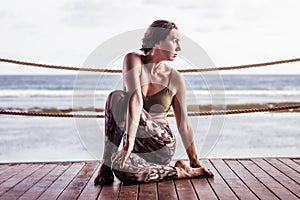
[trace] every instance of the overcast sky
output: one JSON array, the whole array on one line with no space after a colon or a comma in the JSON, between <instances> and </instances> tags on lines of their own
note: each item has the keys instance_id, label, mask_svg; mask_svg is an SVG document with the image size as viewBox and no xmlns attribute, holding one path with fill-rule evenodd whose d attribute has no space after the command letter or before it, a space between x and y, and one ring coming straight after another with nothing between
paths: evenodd
<instances>
[{"instance_id":1,"label":"overcast sky","mask_svg":"<svg viewBox=\"0 0 300 200\"><path fill-rule=\"evenodd\" d=\"M1 4L0 9L0 57L40 63L59 65L81 66L89 54L99 45L113 36L135 29L146 28L156 19L166 19L176 23L180 32L197 42L207 53L217 66L226 66L255 63L300 57L300 29L298 23L300 16L300 0L190 0L140 0L121 1L111 0L107 1L87 0L0 0ZM60 74L71 72L56 70L47 70L0 63L0 74ZM281 73L300 74L300 63L263 68L233 71L228 73L262 73L267 74Z\"/></svg>"}]
</instances>

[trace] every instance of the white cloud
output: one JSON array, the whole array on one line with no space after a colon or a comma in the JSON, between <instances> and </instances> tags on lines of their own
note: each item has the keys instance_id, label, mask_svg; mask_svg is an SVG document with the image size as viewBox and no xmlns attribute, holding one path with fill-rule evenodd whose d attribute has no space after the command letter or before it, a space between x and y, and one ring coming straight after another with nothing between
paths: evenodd
<instances>
[{"instance_id":1,"label":"white cloud","mask_svg":"<svg viewBox=\"0 0 300 200\"><path fill-rule=\"evenodd\" d=\"M12 17L14 17L13 13L6 10L2 10L1 8L0 13L0 20L3 21Z\"/></svg>"},{"instance_id":2,"label":"white cloud","mask_svg":"<svg viewBox=\"0 0 300 200\"><path fill-rule=\"evenodd\" d=\"M228 1L218 0L204 0L200 1L188 0L139 1L137 0L125 1L69 0L35 1L31 0L25 1L12 0L6 1L0 12L0 41L2 49L0 57L4 57L44 63L61 64L80 66L88 54L102 42L109 38L122 32L149 26L155 19L167 19L175 22L179 26L179 31L196 41L207 50L217 65L225 65L242 64L288 58L299 57L299 50L300 42L298 38L300 31L297 25L297 21L300 17L298 10L300 2L296 0L285 1L281 0L252 0L246 1L232 0ZM21 67L16 71L1 64L0 73L17 73ZM300 69L295 68L290 71L300 73ZM267 69L259 69L270 73ZM56 71L52 72L61 73Z\"/></svg>"}]
</instances>

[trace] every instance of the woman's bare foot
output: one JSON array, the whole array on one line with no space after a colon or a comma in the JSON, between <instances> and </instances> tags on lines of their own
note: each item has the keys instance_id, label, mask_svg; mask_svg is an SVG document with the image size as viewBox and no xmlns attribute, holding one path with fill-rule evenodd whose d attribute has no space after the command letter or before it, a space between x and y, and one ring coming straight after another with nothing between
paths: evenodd
<instances>
[{"instance_id":1,"label":"woman's bare foot","mask_svg":"<svg viewBox=\"0 0 300 200\"><path fill-rule=\"evenodd\" d=\"M175 165L176 168L178 173L178 178L189 178L198 177L209 178L214 176L210 169L204 167L192 168L187 165L184 161L180 160L178 160Z\"/></svg>"},{"instance_id":2,"label":"woman's bare foot","mask_svg":"<svg viewBox=\"0 0 300 200\"><path fill-rule=\"evenodd\" d=\"M112 172L111 168L104 164L102 164L100 168L97 176L94 180L94 184L97 185L107 185L112 184L114 180L114 176Z\"/></svg>"}]
</instances>

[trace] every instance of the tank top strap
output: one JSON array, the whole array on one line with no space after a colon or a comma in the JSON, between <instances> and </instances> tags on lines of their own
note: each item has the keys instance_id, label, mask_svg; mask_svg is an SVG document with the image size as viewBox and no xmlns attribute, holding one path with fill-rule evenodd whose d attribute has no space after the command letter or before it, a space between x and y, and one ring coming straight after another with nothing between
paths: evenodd
<instances>
[{"instance_id":1,"label":"tank top strap","mask_svg":"<svg viewBox=\"0 0 300 200\"><path fill-rule=\"evenodd\" d=\"M172 77L172 73L173 69L172 67L169 77L168 86L167 87L169 88L170 81Z\"/></svg>"}]
</instances>

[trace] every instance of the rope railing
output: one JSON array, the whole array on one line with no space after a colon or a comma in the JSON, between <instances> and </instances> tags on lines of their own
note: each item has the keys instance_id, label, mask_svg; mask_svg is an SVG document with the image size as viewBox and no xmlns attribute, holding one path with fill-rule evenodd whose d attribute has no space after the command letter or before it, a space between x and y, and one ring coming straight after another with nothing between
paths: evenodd
<instances>
[{"instance_id":1,"label":"rope railing","mask_svg":"<svg viewBox=\"0 0 300 200\"><path fill-rule=\"evenodd\" d=\"M204 116L219 115L240 114L245 113L266 112L282 111L283 110L298 109L300 108L300 104L294 104L296 105L274 106L276 107L255 108L245 109L225 110L216 111L200 112L190 112L189 111L188 116ZM58 113L54 113L34 112L28 112L10 111L0 110L0 114L7 115L28 116L50 117L54 117L75 118L103 118L106 116L102 114L97 115L85 114L78 114ZM167 117L174 117L174 114L167 114Z\"/></svg>"},{"instance_id":2,"label":"rope railing","mask_svg":"<svg viewBox=\"0 0 300 200\"><path fill-rule=\"evenodd\" d=\"M120 73L123 71L121 70L103 69L95 68L75 67L68 66L54 65L35 63L29 62L16 60L0 58L0 62L1 62L20 65L38 67L56 69L66 70L81 71L93 72L110 73ZM293 59L289 59L276 61L259 63L253 64L239 65L235 66L221 67L213 67L194 69L187 69L177 70L182 73L203 72L213 71L228 70L243 69L248 68L261 67L288 63L299 62L300 58L295 58Z\"/></svg>"},{"instance_id":3,"label":"rope railing","mask_svg":"<svg viewBox=\"0 0 300 200\"><path fill-rule=\"evenodd\" d=\"M283 110L296 109L300 108L300 104L295 104L297 105L279 106L275 107L257 108L244 109L228 110L212 111L204 112L189 112L187 116L199 116L220 115L237 114L246 113L276 111ZM28 62L16 60L0 58L0 62L15 64L19 65L39 67L55 69L68 70L81 71L109 73L121 73L123 70L102 69L92 68L85 68L55 65L44 64ZM183 69L178 71L182 73L203 72L225 70L229 70L249 68L258 67L268 66L282 64L295 62L299 62L300 58L295 58L293 59L289 59L276 61L251 64L234 66L224 67L215 67L195 69ZM98 115L78 114L56 113L34 112L24 112L12 111L0 110L0 114L7 115L29 116L50 117L88 118L104 118L104 115ZM174 114L167 114L167 117L174 117Z\"/></svg>"}]
</instances>

